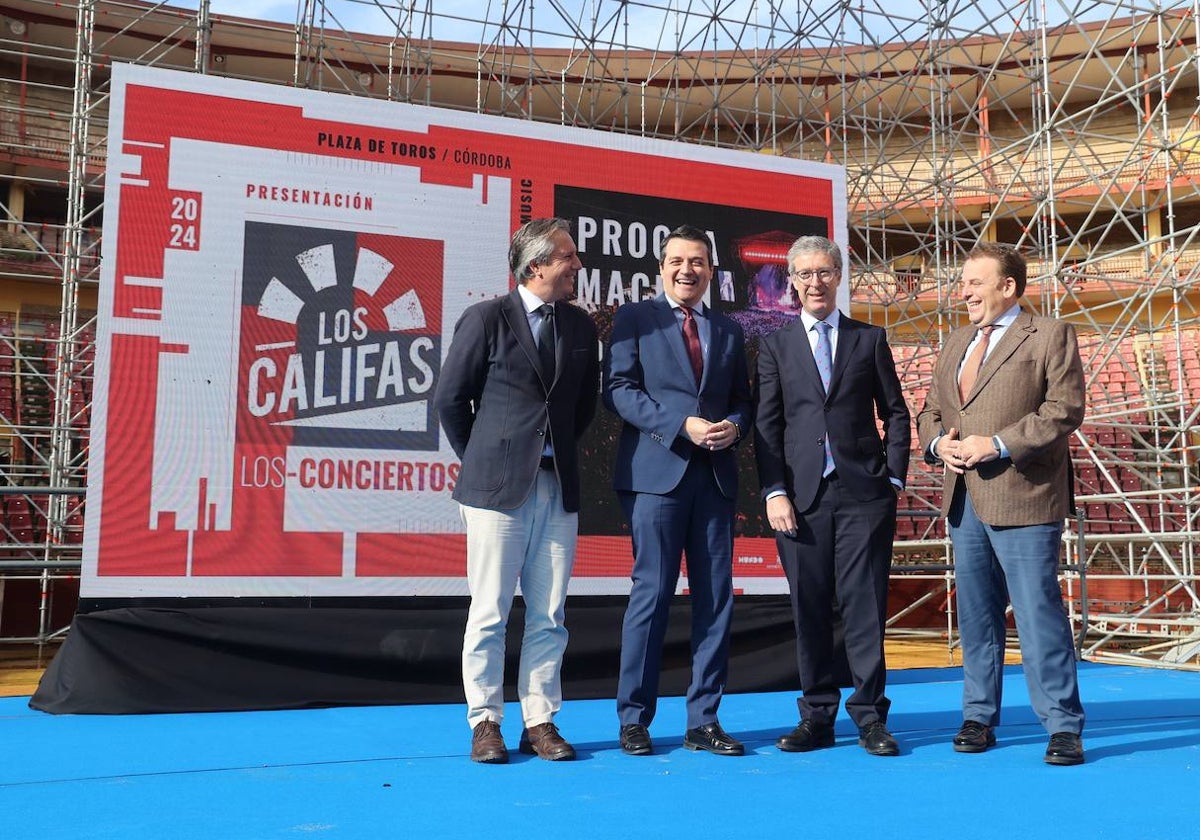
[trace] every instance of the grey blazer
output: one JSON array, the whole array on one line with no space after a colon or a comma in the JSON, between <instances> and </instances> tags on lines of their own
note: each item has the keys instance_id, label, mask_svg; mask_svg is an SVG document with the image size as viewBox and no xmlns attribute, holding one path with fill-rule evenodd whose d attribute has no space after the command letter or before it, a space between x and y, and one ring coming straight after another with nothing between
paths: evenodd
<instances>
[{"instance_id":1,"label":"grey blazer","mask_svg":"<svg viewBox=\"0 0 1200 840\"><path fill-rule=\"evenodd\" d=\"M970 435L999 436L1011 456L986 463L962 476L946 470L941 513L946 516L959 482L963 480L979 519L992 526L1023 526L1059 521L1072 513L1073 501L1069 438L1084 420L1085 384L1075 331L1069 324L1022 310L985 361L972 392L962 401L958 393L957 374L976 327L963 327L948 337L934 370L931 387L917 421L920 443L927 463L937 463L928 450L932 440L955 427L961 439Z\"/></svg>"}]
</instances>

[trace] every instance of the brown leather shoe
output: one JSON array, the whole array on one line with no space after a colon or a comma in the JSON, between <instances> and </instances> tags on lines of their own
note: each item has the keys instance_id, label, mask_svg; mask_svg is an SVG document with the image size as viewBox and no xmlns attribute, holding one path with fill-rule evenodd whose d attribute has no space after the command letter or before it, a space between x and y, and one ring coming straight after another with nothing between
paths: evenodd
<instances>
[{"instance_id":1,"label":"brown leather shoe","mask_svg":"<svg viewBox=\"0 0 1200 840\"><path fill-rule=\"evenodd\" d=\"M508 752L501 735L500 726L496 721L485 720L477 724L473 731L472 744L470 758L474 762L500 764L507 763L509 759Z\"/></svg>"},{"instance_id":2,"label":"brown leather shoe","mask_svg":"<svg viewBox=\"0 0 1200 840\"><path fill-rule=\"evenodd\" d=\"M559 733L554 723L549 722L525 729L520 740L519 749L521 753L531 755L535 754L548 761L567 761L576 759L576 753L574 749Z\"/></svg>"}]
</instances>

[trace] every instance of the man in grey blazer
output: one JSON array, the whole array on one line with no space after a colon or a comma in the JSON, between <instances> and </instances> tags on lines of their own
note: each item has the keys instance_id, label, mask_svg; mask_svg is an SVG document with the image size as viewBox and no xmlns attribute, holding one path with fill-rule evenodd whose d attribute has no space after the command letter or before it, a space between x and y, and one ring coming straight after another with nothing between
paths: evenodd
<instances>
[{"instance_id":1,"label":"man in grey blazer","mask_svg":"<svg viewBox=\"0 0 1200 840\"><path fill-rule=\"evenodd\" d=\"M434 399L440 422L462 466L453 492L467 531L467 577L471 598L464 640L463 675L474 762L505 763L509 757L501 734L506 626L518 579L521 585L526 616L517 687L525 725L519 749L549 760L572 760L576 753L552 722L562 702L560 671L567 640L564 613L567 585L574 562L580 494L577 442L593 418L599 387L598 336L590 316L567 302L581 265L566 220L552 218L531 220L514 233L509 252L510 269L519 286L509 295L470 306L458 321Z\"/></svg>"},{"instance_id":2,"label":"man in grey blazer","mask_svg":"<svg viewBox=\"0 0 1200 840\"><path fill-rule=\"evenodd\" d=\"M1063 521L1073 507L1069 437L1084 420L1085 386L1075 333L1070 324L1024 311L1018 303L1026 288L1026 261L1014 247L995 243L980 243L966 257L961 284L970 324L948 337L935 369L926 402L918 417L919 435L927 462L945 464L943 507L953 542L959 623L964 665L963 725L953 741L956 752L978 753L995 744L994 728L1000 720L1007 603L1011 598L1032 706L1051 737L1043 760L1052 765L1082 764L1084 712L1079 698L1073 642L1057 577Z\"/></svg>"}]
</instances>

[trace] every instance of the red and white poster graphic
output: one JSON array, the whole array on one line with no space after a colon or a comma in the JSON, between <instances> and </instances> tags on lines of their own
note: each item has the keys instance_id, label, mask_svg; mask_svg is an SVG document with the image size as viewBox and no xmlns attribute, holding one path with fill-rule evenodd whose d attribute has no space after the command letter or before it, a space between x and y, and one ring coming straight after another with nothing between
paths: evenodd
<instances>
[{"instance_id":1,"label":"red and white poster graphic","mask_svg":"<svg viewBox=\"0 0 1200 840\"><path fill-rule=\"evenodd\" d=\"M463 525L451 493L460 467L438 426L431 403L453 326L469 305L510 292L506 247L513 230L531 217L562 216L571 222L582 262L575 303L591 313L606 340L616 307L659 292L658 247L669 230L685 222L707 230L714 247L713 303L741 322L751 342L793 317L783 256L797 234L820 233L846 243L844 172L828 165L118 64L113 73L102 273L82 593L86 598L466 595ZM601 408L583 444L584 500L572 594L628 593L631 547L609 479L619 422ZM740 592L786 592L747 450L742 453L742 496L734 574Z\"/></svg>"}]
</instances>

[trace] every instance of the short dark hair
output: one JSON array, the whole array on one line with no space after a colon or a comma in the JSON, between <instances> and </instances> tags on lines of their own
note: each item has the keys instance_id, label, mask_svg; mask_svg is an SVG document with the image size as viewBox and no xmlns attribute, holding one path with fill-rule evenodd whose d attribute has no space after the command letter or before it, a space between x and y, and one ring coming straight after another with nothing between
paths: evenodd
<instances>
[{"instance_id":1,"label":"short dark hair","mask_svg":"<svg viewBox=\"0 0 1200 840\"><path fill-rule=\"evenodd\" d=\"M567 220L556 217L531 219L522 225L512 236L508 254L510 270L517 282L523 285L532 277L531 264L546 262L555 250L554 234L559 230L570 234L570 224Z\"/></svg>"},{"instance_id":2,"label":"short dark hair","mask_svg":"<svg viewBox=\"0 0 1200 840\"><path fill-rule=\"evenodd\" d=\"M992 242L978 242L967 255L966 260L985 257L996 259L999 264L1002 277L1013 277L1016 287L1016 294L1018 298L1024 295L1027 282L1027 264L1024 257L1017 248L1008 244Z\"/></svg>"},{"instance_id":3,"label":"short dark hair","mask_svg":"<svg viewBox=\"0 0 1200 840\"><path fill-rule=\"evenodd\" d=\"M691 225L683 224L672 230L662 242L660 254L660 267L664 262L667 243L673 239L682 239L688 241L700 242L705 245L709 266L713 264L711 243L705 231Z\"/></svg>"}]
</instances>

